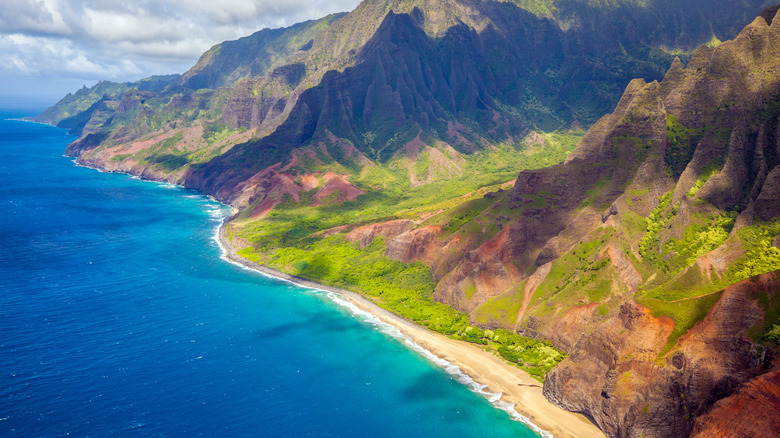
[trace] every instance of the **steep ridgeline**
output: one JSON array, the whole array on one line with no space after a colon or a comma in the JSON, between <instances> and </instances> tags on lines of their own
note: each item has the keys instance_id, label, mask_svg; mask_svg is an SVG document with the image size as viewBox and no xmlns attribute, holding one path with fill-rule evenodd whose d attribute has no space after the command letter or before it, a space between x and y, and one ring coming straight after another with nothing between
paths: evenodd
<instances>
[{"instance_id":1,"label":"steep ridgeline","mask_svg":"<svg viewBox=\"0 0 780 438\"><path fill-rule=\"evenodd\" d=\"M510 192L495 192L471 205L471 218L454 233L426 228L426 222L387 239L389 256L427 262L437 277L436 299L469 313L471 320L484 326L510 328L531 336L542 336L570 354L546 376L544 395L566 409L587 414L610 436L688 437L697 417L709 412L715 402L732 394L741 384L770 370L780 331L780 115L780 23L775 6L765 11L733 40L714 48L703 46L697 49L685 68L677 59L661 82L631 81L614 111L596 123L562 165L522 172ZM761 419L739 409L743 402L723 403L709 415L745 416L752 427L770 436L780 411ZM748 385L736 397L755 387L772 395L775 376Z\"/></svg>"},{"instance_id":2,"label":"steep ridgeline","mask_svg":"<svg viewBox=\"0 0 780 438\"><path fill-rule=\"evenodd\" d=\"M179 79L181 75L167 75L165 76L154 76L135 82L118 83L107 81L102 81L90 88L84 87L76 92L68 94L55 105L33 118L37 122L55 125L70 130L72 134L82 136L102 128L109 118L117 109L123 97L130 90L153 93L161 92L168 86Z\"/></svg>"},{"instance_id":3,"label":"steep ridgeline","mask_svg":"<svg viewBox=\"0 0 780 438\"><path fill-rule=\"evenodd\" d=\"M546 339L570 354L546 376L545 395L563 408L587 414L610 436L685 437L696 427L703 437L741 417L757 431L772 431L780 410L770 408L760 419L742 409L753 390L768 401L776 391L776 375L768 375L780 337L780 80L780 24L775 6L763 12L732 41L697 49L685 67L676 59L661 82L631 81L614 111L597 121L562 165L521 172L513 184L498 184L461 195L458 189L483 176L473 169L493 169L489 156L474 167L453 152L433 153L418 136L407 148L428 154L425 170L463 171L457 186L438 183L413 187L393 197L393 172L375 165L367 173L387 171L377 194L362 194L340 175L311 173L294 180L283 166L255 175L248 181L275 196L247 200L253 206L233 221L229 231L246 256L291 273L366 291L383 305L457 338L500 345L499 328ZM482 331L452 322L422 304L429 283L434 298L464 312ZM505 357L526 366L534 359L503 345L498 350ZM368 158L355 149L344 148L358 164ZM296 157L299 162L318 159L314 152ZM415 163L408 168L413 176L422 174ZM274 198L287 198L271 212ZM406 263L403 273L389 259ZM387 289L406 286L410 294ZM426 278L422 266L429 268L432 280Z\"/></svg>"},{"instance_id":4,"label":"steep ridgeline","mask_svg":"<svg viewBox=\"0 0 780 438\"><path fill-rule=\"evenodd\" d=\"M519 148L531 130L546 132L591 124L611 108L631 78L660 79L676 53L686 56L697 45L731 37L767 0L748 0L736 5L728 0L675 2L670 0L594 2L590 1L366 0L348 15L338 14L284 29L262 31L249 37L217 45L206 53L191 70L159 92L132 88L120 97L108 96L93 114L86 112L77 119L85 135L67 151L90 165L186 184L244 208L250 200L267 197L272 177L269 168L278 163L293 178L311 171L349 173L357 178L369 164L385 164L407 151L406 146L418 137L426 147L465 156L501 143ZM299 156L316 155L316 166L300 164ZM264 184L241 184L264 173ZM443 174L422 181L446 178ZM414 162L419 154L408 154Z\"/></svg>"},{"instance_id":5,"label":"steep ridgeline","mask_svg":"<svg viewBox=\"0 0 780 438\"><path fill-rule=\"evenodd\" d=\"M563 164L522 172L514 182L446 198L440 193L458 189L431 181L432 194L419 185L392 197L393 172L373 163L351 143L341 143L336 135L321 144L323 154L337 144L369 176L385 171L382 191L361 195L341 175L309 173L295 179L285 172L320 157L314 148L281 166L255 174L238 188L253 185L275 196L245 200L251 207L233 221L230 232L247 257L295 274L366 291L383 305L457 338L494 345L505 358L526 366L533 360L518 344L505 346L500 328L550 340L569 355L546 376L544 394L559 406L588 415L610 436L685 437L695 430L705 436L739 418L770 437L780 409L762 409L769 414L757 418L744 400L755 390L760 400L771 400L777 386L772 370L780 335L780 70L780 20L774 19L779 7L767 9L732 40L713 47L700 46L685 66L676 59L661 82L631 81L613 112L598 120ZM460 149L428 148L420 135L407 144L400 157L427 153L426 166L409 165L412 177L433 169L462 170L462 185L481 177ZM334 92L345 75L359 88L362 64L325 77L324 83L300 96L311 112L348 114L350 96ZM484 331L450 322L429 308L418 311L427 290L429 280L434 298L463 312ZM223 166L215 187L226 187L237 174L234 165L260 159L245 152L213 161ZM410 35L403 44L414 41L415 15L392 15L393 35ZM313 119L301 116L284 135L317 135ZM489 155L478 153L483 171L495 168ZM545 144L546 136L526 137L530 150L535 141ZM386 259L407 263L406 272ZM287 198L270 212L274 198ZM386 292L392 285L412 292ZM341 118L344 129L352 127L350 118ZM370 78L393 77L384 70ZM390 53L403 57L405 45ZM386 106L404 104L387 97ZM422 265L430 269L432 280L426 279Z\"/></svg>"},{"instance_id":6,"label":"steep ridgeline","mask_svg":"<svg viewBox=\"0 0 780 438\"><path fill-rule=\"evenodd\" d=\"M767 2L698 1L587 1L367 0L353 12L215 47L189 72L155 92L134 88L89 104L101 110L77 117L85 134L67 150L83 163L195 187L241 209L225 232L243 256L295 275L363 292L388 309L455 338L482 343L540 378L551 368L544 385L545 396L562 407L589 415L609 436L683 437L695 430L705 434L734 416L751 417L739 410L754 389L771 400L777 378L769 372L780 335L780 23L771 7L737 34L733 23L745 26L744 11ZM235 53L263 52L262 60L231 55ZM595 123L586 134L568 128ZM551 340L536 344L515 334ZM752 420L758 431L772 428Z\"/></svg>"}]
</instances>

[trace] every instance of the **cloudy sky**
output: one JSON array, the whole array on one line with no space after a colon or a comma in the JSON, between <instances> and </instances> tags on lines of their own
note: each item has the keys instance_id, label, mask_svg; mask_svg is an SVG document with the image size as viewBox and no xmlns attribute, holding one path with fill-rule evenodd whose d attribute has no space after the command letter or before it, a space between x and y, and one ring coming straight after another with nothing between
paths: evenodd
<instances>
[{"instance_id":1,"label":"cloudy sky","mask_svg":"<svg viewBox=\"0 0 780 438\"><path fill-rule=\"evenodd\" d=\"M54 103L60 97L85 85L91 85L99 80L132 81L155 74L182 73L195 63L200 55L214 44L247 35L266 27L274 28L287 26L309 19L319 18L333 12L353 10L361 0L0 0L0 99L27 97L32 101Z\"/></svg>"}]
</instances>

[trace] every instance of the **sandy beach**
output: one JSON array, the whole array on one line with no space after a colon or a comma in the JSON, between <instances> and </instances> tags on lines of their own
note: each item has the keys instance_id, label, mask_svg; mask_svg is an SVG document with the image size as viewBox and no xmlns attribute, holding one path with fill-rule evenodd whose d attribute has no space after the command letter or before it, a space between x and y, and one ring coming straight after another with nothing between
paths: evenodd
<instances>
[{"instance_id":1,"label":"sandy beach","mask_svg":"<svg viewBox=\"0 0 780 438\"><path fill-rule=\"evenodd\" d=\"M381 321L396 328L414 343L437 357L457 366L460 371L478 383L488 387L487 392L501 394L500 401L513 404L515 411L534 425L546 436L561 437L602 437L606 436L592 422L582 415L566 411L548 402L542 392L542 385L525 372L492 353L464 341L454 340L415 324L379 307L368 299L354 292L319 284L303 278L294 276L253 262L237 255L236 250L225 236L225 225L220 228L218 240L224 251L226 259L237 264L273 277L292 282L301 286L335 293L352 303L357 308L376 317Z\"/></svg>"}]
</instances>

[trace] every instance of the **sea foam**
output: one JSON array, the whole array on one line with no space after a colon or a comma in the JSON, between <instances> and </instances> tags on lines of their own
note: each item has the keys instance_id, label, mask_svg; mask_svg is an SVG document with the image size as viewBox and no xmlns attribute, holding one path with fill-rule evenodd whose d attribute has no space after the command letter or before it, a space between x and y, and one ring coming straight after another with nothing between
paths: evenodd
<instances>
[{"instance_id":1,"label":"sea foam","mask_svg":"<svg viewBox=\"0 0 780 438\"><path fill-rule=\"evenodd\" d=\"M324 294L333 302L344 309L357 320L374 327L384 333L399 341L408 348L416 352L449 374L453 378L473 392L485 398L495 407L505 412L514 420L524 424L543 437L548 438L554 438L551 433L542 429L514 409L514 403L501 401L502 393L489 391L489 387L477 382L465 373L456 365L435 355L430 351L416 343L408 336L404 334L396 327L383 321L375 315L360 308L340 294L325 290L300 284L292 280L275 276L271 274L253 269L230 259L227 250L222 243L219 236L221 225L220 223L213 237L221 249L221 259L242 269L272 279L289 283L306 290L319 294Z\"/></svg>"},{"instance_id":2,"label":"sea foam","mask_svg":"<svg viewBox=\"0 0 780 438\"><path fill-rule=\"evenodd\" d=\"M497 408L507 413L515 420L523 423L545 438L553 438L552 434L540 428L515 410L513 403L501 401L502 393L489 391L489 387L477 382L465 373L456 365L444 359L440 358L427 349L414 342L411 338L404 334L396 327L383 321L371 313L363 310L342 296L332 292L313 289L319 292L324 292L332 301L345 309L358 320L371 325L388 335L400 341L410 349L420 354L428 360L444 370L458 382L468 387L471 391L484 397Z\"/></svg>"}]
</instances>

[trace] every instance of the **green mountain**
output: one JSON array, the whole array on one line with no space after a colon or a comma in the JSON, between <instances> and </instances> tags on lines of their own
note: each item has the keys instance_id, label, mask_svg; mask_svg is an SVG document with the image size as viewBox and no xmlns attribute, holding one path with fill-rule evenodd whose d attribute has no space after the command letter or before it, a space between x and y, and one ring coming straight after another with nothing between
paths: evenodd
<instances>
[{"instance_id":1,"label":"green mountain","mask_svg":"<svg viewBox=\"0 0 780 438\"><path fill-rule=\"evenodd\" d=\"M68 151L92 163L153 178L162 178L211 192L227 202L258 195L236 192L237 185L268 166L290 159L292 151L329 141L331 136L350 143L372 162L385 165L419 133L429 147L438 140L467 155L502 142L520 149L527 134L588 126L613 107L625 86L632 78L660 79L676 54L686 58L697 45L730 37L766 0L747 1L738 7L728 0L710 2L634 1L524 1L508 2L461 0L391 1L369 0L347 15L335 15L283 29L260 31L252 36L214 46L192 69L158 93L139 88L107 95L94 118L87 111L67 125L78 132L89 124L84 137ZM96 101L84 99L79 110L88 109ZM50 116L44 120L61 125L62 119ZM325 159L349 166L334 155Z\"/></svg>"},{"instance_id":2,"label":"green mountain","mask_svg":"<svg viewBox=\"0 0 780 438\"><path fill-rule=\"evenodd\" d=\"M321 19L304 22L282 29L264 29L246 37L216 45L202 55L198 62L175 83L170 88L175 89L211 89L234 86L243 79L266 76L275 68L291 64L291 57L299 51L304 52L311 50L314 40L336 20L342 18L346 13L331 15ZM302 72L291 78L292 82L300 78ZM295 69L288 66L287 70L291 71Z\"/></svg>"},{"instance_id":3,"label":"green mountain","mask_svg":"<svg viewBox=\"0 0 780 438\"><path fill-rule=\"evenodd\" d=\"M117 83L108 81L102 81L92 87L88 88L86 86L74 93L70 93L56 104L34 118L36 122L51 124L66 129L70 129L73 134L80 136L92 132L101 128L118 108L118 104L124 95L131 90L150 93L159 93L172 83L178 80L181 75L167 75L163 76L154 76L134 82Z\"/></svg>"},{"instance_id":4,"label":"green mountain","mask_svg":"<svg viewBox=\"0 0 780 438\"><path fill-rule=\"evenodd\" d=\"M547 398L568 410L585 413L609 436L713 436L712 424L740 424L760 432L774 429L741 409L741 398L774 392L773 355L780 341L780 166L780 23L772 6L750 22L766 1L590 1L367 0L352 12L216 45L188 73L150 86L102 83L69 96L40 117L83 134L67 151L83 163L194 187L239 208L224 232L243 257L285 272L363 293L380 305L433 330L490 348L543 381Z\"/></svg>"}]
</instances>

